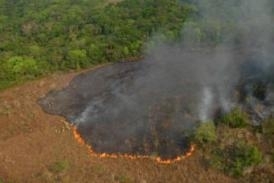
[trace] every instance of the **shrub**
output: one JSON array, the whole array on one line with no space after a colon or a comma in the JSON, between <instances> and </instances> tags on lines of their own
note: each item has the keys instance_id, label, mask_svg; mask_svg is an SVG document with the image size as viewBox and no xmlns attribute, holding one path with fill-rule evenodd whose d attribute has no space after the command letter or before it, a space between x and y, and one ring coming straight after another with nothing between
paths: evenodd
<instances>
[{"instance_id":1,"label":"shrub","mask_svg":"<svg viewBox=\"0 0 274 183\"><path fill-rule=\"evenodd\" d=\"M52 164L49 168L50 171L54 173L60 173L68 169L69 167L69 162L65 160L61 160L63 161L58 161Z\"/></svg>"},{"instance_id":2,"label":"shrub","mask_svg":"<svg viewBox=\"0 0 274 183\"><path fill-rule=\"evenodd\" d=\"M214 142L217 140L216 129L214 123L211 121L207 122L202 122L198 127L196 130L194 137L195 142L201 145Z\"/></svg>"},{"instance_id":3,"label":"shrub","mask_svg":"<svg viewBox=\"0 0 274 183\"><path fill-rule=\"evenodd\" d=\"M9 72L14 75L17 76L30 75L34 75L38 73L39 73L37 61L31 58L26 58L18 56L14 56L16 57L12 57L7 61L6 66Z\"/></svg>"},{"instance_id":4,"label":"shrub","mask_svg":"<svg viewBox=\"0 0 274 183\"><path fill-rule=\"evenodd\" d=\"M265 139L267 139L268 147L268 151L270 152L271 158L271 160L274 164L274 145L273 147L274 141L274 117L271 117L262 122L261 127L262 131L261 131Z\"/></svg>"},{"instance_id":5,"label":"shrub","mask_svg":"<svg viewBox=\"0 0 274 183\"><path fill-rule=\"evenodd\" d=\"M237 177L243 175L244 170L261 162L262 158L262 154L261 153L256 146L245 143L247 142L240 141L236 142L231 145L227 146L223 149L217 149L213 154L213 160L211 163L215 168L223 170L226 174Z\"/></svg>"},{"instance_id":6,"label":"shrub","mask_svg":"<svg viewBox=\"0 0 274 183\"><path fill-rule=\"evenodd\" d=\"M130 178L124 175L119 175L121 176L115 176L115 180L119 182L120 183L131 183L132 181Z\"/></svg>"},{"instance_id":7,"label":"shrub","mask_svg":"<svg viewBox=\"0 0 274 183\"><path fill-rule=\"evenodd\" d=\"M248 124L249 118L247 114L239 108L235 108L230 112L221 117L221 119L217 121L219 122L217 123L222 123L227 125L232 128L242 128L247 126Z\"/></svg>"},{"instance_id":8,"label":"shrub","mask_svg":"<svg viewBox=\"0 0 274 183\"><path fill-rule=\"evenodd\" d=\"M258 164L262 159L262 156L260 152L257 147L240 142L238 142L233 145L224 149L228 152L224 152L227 153L229 156L229 161L227 161L227 165L225 168L225 172L226 172L235 176L239 176L243 174L244 169L250 166Z\"/></svg>"},{"instance_id":9,"label":"shrub","mask_svg":"<svg viewBox=\"0 0 274 183\"><path fill-rule=\"evenodd\" d=\"M262 131L264 135L268 135L269 136L274 135L274 118L272 117L268 119L263 122L262 123Z\"/></svg>"}]
</instances>

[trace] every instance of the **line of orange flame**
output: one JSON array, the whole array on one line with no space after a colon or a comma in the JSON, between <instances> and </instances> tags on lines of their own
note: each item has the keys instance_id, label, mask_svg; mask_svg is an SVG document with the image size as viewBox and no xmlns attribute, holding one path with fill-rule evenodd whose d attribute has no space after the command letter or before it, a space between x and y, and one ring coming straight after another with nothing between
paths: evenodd
<instances>
[{"instance_id":1,"label":"line of orange flame","mask_svg":"<svg viewBox=\"0 0 274 183\"><path fill-rule=\"evenodd\" d=\"M81 136L77 130L78 129L74 126L72 126L72 129L73 135L77 142L81 145L83 145L87 147L88 151L90 156L101 158L125 158L133 160L138 159L152 159L159 163L164 164L169 164L181 161L191 156L195 150L195 145L192 144L190 147L189 151L185 154L181 156L176 157L175 159L167 160L163 160L159 157L148 156L142 155L134 155L122 154L124 155L115 154L101 153L97 153L94 151L93 150L91 146L85 143L84 139Z\"/></svg>"}]
</instances>

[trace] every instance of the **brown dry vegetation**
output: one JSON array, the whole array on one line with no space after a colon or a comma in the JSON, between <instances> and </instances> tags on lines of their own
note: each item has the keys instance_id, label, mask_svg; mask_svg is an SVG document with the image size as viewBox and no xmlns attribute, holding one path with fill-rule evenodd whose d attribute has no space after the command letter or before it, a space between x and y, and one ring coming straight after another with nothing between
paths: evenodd
<instances>
[{"instance_id":1,"label":"brown dry vegetation","mask_svg":"<svg viewBox=\"0 0 274 183\"><path fill-rule=\"evenodd\" d=\"M119 182L123 183L132 182L139 182L143 183L156 182L188 182L192 183L199 182L236 182L231 178L227 177L221 173L215 171L204 167L201 162L201 157L198 152L186 160L176 163L168 165L158 164L152 160L144 159L131 160L124 158L113 159L105 158L90 157L85 146L78 144L73 137L71 128L62 117L46 114L37 103L37 99L44 96L48 91L64 88L77 73L73 73L65 74L59 73L18 86L5 90L0 93L0 181L7 182L78 182L82 183L87 182Z\"/></svg>"}]
</instances>

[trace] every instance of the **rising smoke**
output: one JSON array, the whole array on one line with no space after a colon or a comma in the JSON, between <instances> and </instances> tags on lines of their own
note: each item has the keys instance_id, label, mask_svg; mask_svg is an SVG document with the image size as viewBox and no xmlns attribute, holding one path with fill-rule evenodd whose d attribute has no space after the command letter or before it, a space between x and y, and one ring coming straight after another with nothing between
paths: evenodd
<instances>
[{"instance_id":1,"label":"rising smoke","mask_svg":"<svg viewBox=\"0 0 274 183\"><path fill-rule=\"evenodd\" d=\"M161 65L166 64L166 66L162 67L161 74L170 76L177 72L183 78L192 78L192 83L198 83L202 87L198 96L200 99L200 104L197 110L200 121L206 121L212 119L217 105L224 112L228 112L235 104L237 100L233 93L240 80L245 80L252 77L256 78L256 75L268 75L268 78L264 77L259 79L265 80L269 80L273 71L274 58L272 52L274 47L273 42L274 34L273 17L274 19L273 8L273 2L266 0L259 1L255 0L230 0L226 1L218 0L198 0L193 2L198 8L198 13L186 22L182 31L182 42L175 45L153 50L149 55L155 55L150 60L155 65ZM244 67L251 68L248 72ZM150 74L154 75L153 67ZM159 82L164 85L162 78ZM190 52L189 58L185 55Z\"/></svg>"}]
</instances>

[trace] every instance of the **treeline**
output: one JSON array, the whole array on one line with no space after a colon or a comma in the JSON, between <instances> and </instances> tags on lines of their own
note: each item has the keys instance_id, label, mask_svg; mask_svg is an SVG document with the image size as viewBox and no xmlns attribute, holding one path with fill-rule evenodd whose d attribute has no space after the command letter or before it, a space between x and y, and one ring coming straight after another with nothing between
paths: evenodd
<instances>
[{"instance_id":1,"label":"treeline","mask_svg":"<svg viewBox=\"0 0 274 183\"><path fill-rule=\"evenodd\" d=\"M142 48L147 40L156 33L160 33L171 39L178 39L181 35L181 29L183 24L190 13L195 12L193 7L177 0L125 0L111 3L106 0L77 0L0 0L0 89L5 88L13 84L58 70L78 69L106 62L112 62L139 58L142 54Z\"/></svg>"}]
</instances>

